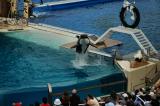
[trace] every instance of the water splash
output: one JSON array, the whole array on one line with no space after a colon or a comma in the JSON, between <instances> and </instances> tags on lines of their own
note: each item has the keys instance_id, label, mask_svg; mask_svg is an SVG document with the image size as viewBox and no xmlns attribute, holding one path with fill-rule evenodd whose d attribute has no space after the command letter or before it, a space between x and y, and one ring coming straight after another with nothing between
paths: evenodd
<instances>
[{"instance_id":1,"label":"water splash","mask_svg":"<svg viewBox=\"0 0 160 106\"><path fill-rule=\"evenodd\" d=\"M76 53L76 55L75 60L73 60L71 61L73 65L74 68L79 69L84 69L84 67L89 66L95 66L104 65L105 64L105 60L103 56L97 55L99 56L93 56L91 57L87 54L89 53L82 54Z\"/></svg>"},{"instance_id":2,"label":"water splash","mask_svg":"<svg viewBox=\"0 0 160 106\"><path fill-rule=\"evenodd\" d=\"M92 56L92 57L89 62L90 62L90 65L93 66L101 66L105 65L106 67L107 63L106 58L107 57L99 55L96 55Z\"/></svg>"},{"instance_id":3,"label":"water splash","mask_svg":"<svg viewBox=\"0 0 160 106\"><path fill-rule=\"evenodd\" d=\"M77 69L83 69L84 66L88 66L89 65L88 62L88 54L87 53L83 54L76 53L76 55L75 60L72 60L73 67L75 67Z\"/></svg>"}]
</instances>

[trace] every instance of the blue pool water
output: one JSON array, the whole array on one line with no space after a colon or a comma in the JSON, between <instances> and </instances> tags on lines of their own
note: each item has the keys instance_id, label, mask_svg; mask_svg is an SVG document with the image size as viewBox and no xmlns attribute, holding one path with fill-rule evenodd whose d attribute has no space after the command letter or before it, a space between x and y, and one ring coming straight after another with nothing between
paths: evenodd
<instances>
[{"instance_id":1,"label":"blue pool water","mask_svg":"<svg viewBox=\"0 0 160 106\"><path fill-rule=\"evenodd\" d=\"M78 83L97 79L115 73L120 73L118 70L113 67L111 62L104 61L100 61L99 58L91 60L95 62L93 62L86 66L82 68L78 69L72 63L73 60L75 60L75 56L74 52L70 50L66 50L59 47L63 44L72 41L73 38L69 38L64 36L60 36L52 35L52 33L48 33L41 31L29 31L25 32L14 32L1 34L0 39L0 46L1 44L0 53L0 58L1 56L0 63L0 90L12 90L25 88L36 87L45 87L47 83L50 83L55 86L63 86L70 85ZM97 73L98 70L98 75Z\"/></svg>"},{"instance_id":2,"label":"blue pool water","mask_svg":"<svg viewBox=\"0 0 160 106\"><path fill-rule=\"evenodd\" d=\"M59 47L66 43L70 42L74 40L73 38L61 35L61 36L48 32L37 30L29 30L31 31L0 33L0 46L1 44L0 53L0 93L1 91L0 100L0 105L5 106L9 106L15 101L22 101L23 104L28 105L36 101L40 101L43 96L47 96L47 82L52 84L54 93L63 92L66 88L66 90L70 90L74 88L81 89L88 87L90 87L118 81L126 81L124 76L121 71L118 70L118 68L112 65L112 59L105 60L98 56L89 56L88 60L86 65L82 67L78 67L73 64L75 57L75 51L66 49ZM81 92L81 97L85 97L89 93L94 94L98 96L110 93L112 90L117 91L122 91L126 90L126 82L123 82L118 84L107 87L100 87Z\"/></svg>"},{"instance_id":3,"label":"blue pool water","mask_svg":"<svg viewBox=\"0 0 160 106\"><path fill-rule=\"evenodd\" d=\"M23 99L28 101L23 101L23 103L31 103L30 97L34 95L34 99L32 101L40 100L42 96L47 94L46 85L48 82L52 84L57 92L59 91L61 92L65 89L79 88L89 86L117 81L124 79L122 73L116 68L112 65L111 61L100 61L99 57L95 58L93 62L90 62L90 65L86 66L81 69L77 69L72 63L75 58L74 52L60 47L63 44L73 40L74 39L63 36L51 35L53 34L41 31L34 31L7 33L0 33L0 90L2 94L4 91L8 91L18 90L16 92L22 92L28 89L32 89L26 93L19 94L19 96L15 97L13 92L10 93L2 98L0 96L0 100L4 101L5 106L9 106L15 99L19 100L23 98ZM100 4L89 7L77 8L66 10L45 12L41 13L37 13L40 17L36 19L32 19L32 22L39 23L43 23L84 32L100 35L104 33L107 29L111 27L120 25L119 16L119 12L123 2L112 2L110 3ZM141 14L141 22L139 26L144 32L151 41L156 48L156 49L160 50L160 31L160 0L140 0L136 2ZM135 42L128 36L120 34L115 34L111 37L122 41L125 44L120 47L122 53L127 54L138 49L139 49ZM124 84L101 89L93 91L88 91L84 93L92 93L96 92L97 96L108 93L114 88L115 91L125 89ZM39 88L44 89L40 92L36 90L34 93L32 88ZM98 65L94 64L98 61ZM24 89L20 90L17 89Z\"/></svg>"},{"instance_id":4,"label":"blue pool water","mask_svg":"<svg viewBox=\"0 0 160 106\"><path fill-rule=\"evenodd\" d=\"M55 11L37 13L40 17L32 20L32 21L36 23L43 23L56 26L75 30L94 34L100 35L104 33L108 28L117 26L121 25L119 18L119 13L122 6L122 1L116 1L118 2L113 2L101 4L94 5L89 7L80 8L76 8L67 10ZM156 48L156 49L160 50L160 46L159 41L160 43L160 36L159 38L160 32L159 33L160 27L160 1L158 0L136 0L136 5L140 12L141 16L141 21L139 27L139 28L143 30L143 31ZM135 51L135 49L139 49L136 43L130 37L117 34L116 34L112 37L123 42L124 42L124 44L121 48L122 52L126 52L127 53Z\"/></svg>"}]
</instances>

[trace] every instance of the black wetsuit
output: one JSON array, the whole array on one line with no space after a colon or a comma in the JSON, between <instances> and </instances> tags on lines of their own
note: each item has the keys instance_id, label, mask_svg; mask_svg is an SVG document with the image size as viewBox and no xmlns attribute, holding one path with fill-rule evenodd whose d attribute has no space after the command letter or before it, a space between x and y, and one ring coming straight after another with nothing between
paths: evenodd
<instances>
[{"instance_id":1,"label":"black wetsuit","mask_svg":"<svg viewBox=\"0 0 160 106\"><path fill-rule=\"evenodd\" d=\"M78 43L76 47L76 52L78 53L82 53L82 45Z\"/></svg>"}]
</instances>

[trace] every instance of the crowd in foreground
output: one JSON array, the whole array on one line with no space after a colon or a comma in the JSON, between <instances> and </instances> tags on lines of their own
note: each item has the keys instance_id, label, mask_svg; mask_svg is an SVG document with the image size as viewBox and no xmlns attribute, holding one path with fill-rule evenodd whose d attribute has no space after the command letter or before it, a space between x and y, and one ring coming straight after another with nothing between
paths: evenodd
<instances>
[{"instance_id":1,"label":"crowd in foreground","mask_svg":"<svg viewBox=\"0 0 160 106\"><path fill-rule=\"evenodd\" d=\"M71 96L69 95L67 91L66 90L60 98L56 98L53 103L53 106L160 106L160 84L158 84L158 86L143 88L141 88L129 93L127 92L120 93L112 92L109 96L99 97L97 98L90 94L87 95L86 99L82 100L81 100L79 95L78 94L76 89L73 89L72 92ZM47 98L43 96L42 103L35 102L37 103L33 104L30 104L30 106L51 106L48 102ZM22 103L13 103L13 106L23 106Z\"/></svg>"}]
</instances>

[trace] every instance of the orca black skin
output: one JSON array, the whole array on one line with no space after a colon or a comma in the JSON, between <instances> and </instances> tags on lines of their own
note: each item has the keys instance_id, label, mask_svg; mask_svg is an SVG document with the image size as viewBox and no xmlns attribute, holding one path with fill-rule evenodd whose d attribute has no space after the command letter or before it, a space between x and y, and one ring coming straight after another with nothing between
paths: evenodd
<instances>
[{"instance_id":1,"label":"orca black skin","mask_svg":"<svg viewBox=\"0 0 160 106\"><path fill-rule=\"evenodd\" d=\"M90 45L94 47L97 47L91 43L89 38L87 34L83 34L79 36L77 36L78 40L76 44L77 45L75 45L72 47L70 48L76 48L76 52L80 54L84 53L85 54L89 46ZM82 51L82 44L79 42L82 40L86 40L84 39L88 39L89 43L85 45L87 46L86 47L84 51Z\"/></svg>"}]
</instances>

